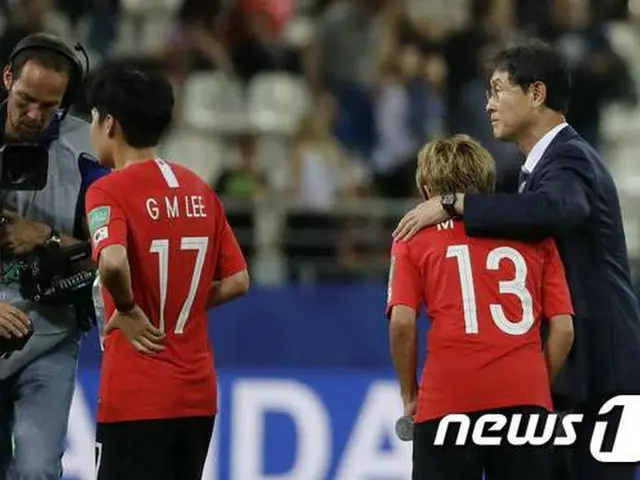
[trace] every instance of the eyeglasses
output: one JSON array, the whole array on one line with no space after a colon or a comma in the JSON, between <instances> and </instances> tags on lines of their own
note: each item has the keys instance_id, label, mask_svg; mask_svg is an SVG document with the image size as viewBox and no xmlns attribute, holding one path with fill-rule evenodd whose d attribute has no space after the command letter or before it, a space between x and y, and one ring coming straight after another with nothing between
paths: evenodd
<instances>
[{"instance_id":1,"label":"eyeglasses","mask_svg":"<svg viewBox=\"0 0 640 480\"><path fill-rule=\"evenodd\" d=\"M518 90L521 87L514 86L504 87L500 86L496 86L489 89L485 91L486 102L494 101L492 102L498 102L503 99L505 94L512 93Z\"/></svg>"}]
</instances>

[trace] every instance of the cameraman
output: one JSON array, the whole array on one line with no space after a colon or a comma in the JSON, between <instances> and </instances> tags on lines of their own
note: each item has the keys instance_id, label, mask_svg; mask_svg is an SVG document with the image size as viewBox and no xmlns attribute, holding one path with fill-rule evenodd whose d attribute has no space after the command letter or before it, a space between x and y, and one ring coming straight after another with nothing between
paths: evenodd
<instances>
[{"instance_id":1,"label":"cameraman","mask_svg":"<svg viewBox=\"0 0 640 480\"><path fill-rule=\"evenodd\" d=\"M20 335L30 324L35 332L23 348L0 360L0 479L17 480L58 480L62 474L62 463L69 412L73 394L81 333L80 325L89 325L71 306L46 306L25 302L20 293L18 261L43 246L64 247L84 240L84 195L89 184L106 172L99 167L91 155L89 125L82 120L66 115L74 94L80 91L84 73L83 67L75 53L56 37L37 33L24 38L16 47L9 63L3 70L3 83L8 92L7 100L0 106L0 131L3 145L14 143L40 144L48 149L48 181L42 191L1 191L0 196L5 222L0 228L1 267L0 280L0 336Z\"/></svg>"}]
</instances>

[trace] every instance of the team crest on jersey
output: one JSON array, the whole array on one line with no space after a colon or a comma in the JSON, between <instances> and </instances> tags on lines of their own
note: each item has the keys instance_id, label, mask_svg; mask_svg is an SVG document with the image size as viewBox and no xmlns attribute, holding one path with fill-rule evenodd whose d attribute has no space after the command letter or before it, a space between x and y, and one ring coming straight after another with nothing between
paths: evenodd
<instances>
[{"instance_id":1,"label":"team crest on jersey","mask_svg":"<svg viewBox=\"0 0 640 480\"><path fill-rule=\"evenodd\" d=\"M20 278L20 267L18 263L14 262L8 262L3 265L2 271L0 273L0 284L7 285L18 283Z\"/></svg>"},{"instance_id":2,"label":"team crest on jersey","mask_svg":"<svg viewBox=\"0 0 640 480\"><path fill-rule=\"evenodd\" d=\"M108 238L109 234L108 233L108 228L107 226L103 226L99 228L98 228L92 236L93 240L94 246L96 246L102 241Z\"/></svg>"},{"instance_id":3,"label":"team crest on jersey","mask_svg":"<svg viewBox=\"0 0 640 480\"><path fill-rule=\"evenodd\" d=\"M111 208L110 206L101 206L93 209L89 212L88 217L88 222L89 228L91 235L95 237L98 229L107 225L109 221Z\"/></svg>"}]
</instances>

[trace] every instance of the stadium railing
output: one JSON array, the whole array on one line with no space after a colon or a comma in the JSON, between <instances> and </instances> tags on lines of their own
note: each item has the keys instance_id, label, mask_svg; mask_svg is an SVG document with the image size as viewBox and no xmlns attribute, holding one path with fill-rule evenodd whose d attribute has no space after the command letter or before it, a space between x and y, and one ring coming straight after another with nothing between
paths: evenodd
<instances>
[{"instance_id":1,"label":"stadium railing","mask_svg":"<svg viewBox=\"0 0 640 480\"><path fill-rule=\"evenodd\" d=\"M320 281L359 281L387 277L392 231L397 221L407 210L416 203L416 199L394 200L375 198L353 199L342 199L329 211L319 211L306 208L284 194L271 193L251 201L222 197L231 224L245 254L249 257L255 281L259 283L280 284L290 281L313 283ZM634 272L640 273L640 216L637 212L637 197L621 195L630 259Z\"/></svg>"}]
</instances>

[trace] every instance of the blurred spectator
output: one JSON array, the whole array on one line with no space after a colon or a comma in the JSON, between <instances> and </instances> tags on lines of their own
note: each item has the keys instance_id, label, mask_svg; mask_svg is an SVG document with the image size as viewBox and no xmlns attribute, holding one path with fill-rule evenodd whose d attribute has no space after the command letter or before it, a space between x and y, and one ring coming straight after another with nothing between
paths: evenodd
<instances>
[{"instance_id":1,"label":"blurred spectator","mask_svg":"<svg viewBox=\"0 0 640 480\"><path fill-rule=\"evenodd\" d=\"M54 8L50 0L18 0L20 1L9 2L9 15L7 27L0 38L0 58L3 66L7 63L13 49L20 39L30 34L40 32L45 32L54 34L66 41L70 40L70 34L71 32L69 24Z\"/></svg>"},{"instance_id":2,"label":"blurred spectator","mask_svg":"<svg viewBox=\"0 0 640 480\"><path fill-rule=\"evenodd\" d=\"M77 25L80 20L86 13L90 12L95 3L102 3L102 0L55 0L55 5L60 11L66 15L73 27Z\"/></svg>"},{"instance_id":3,"label":"blurred spectator","mask_svg":"<svg viewBox=\"0 0 640 480\"><path fill-rule=\"evenodd\" d=\"M335 0L326 9L318 21L317 38L309 53L306 64L307 75L313 92L326 89L336 97L340 108L336 132L338 140L348 149L368 158L374 145L374 130L372 88L375 77L379 43L384 29L379 20L380 7L383 2L379 0Z\"/></svg>"},{"instance_id":4,"label":"blurred spectator","mask_svg":"<svg viewBox=\"0 0 640 480\"><path fill-rule=\"evenodd\" d=\"M471 82L483 81L482 102L484 102L484 84L486 80L484 69L484 64L487 48L499 41L497 32L493 31L491 24L491 19L494 0L471 0L471 17L467 26L453 33L444 43L444 54L448 69L446 96L447 107L449 112L449 129L451 133L467 132L468 124L466 111L467 105L463 100L464 91ZM470 122L476 122L475 117Z\"/></svg>"},{"instance_id":5,"label":"blurred spectator","mask_svg":"<svg viewBox=\"0 0 640 480\"><path fill-rule=\"evenodd\" d=\"M233 69L230 57L223 43L222 26L223 5L221 0L184 0L178 12L178 23L174 33L167 44L165 54L170 73L176 83L181 83L192 70L217 68L230 73Z\"/></svg>"},{"instance_id":6,"label":"blurred spectator","mask_svg":"<svg viewBox=\"0 0 640 480\"><path fill-rule=\"evenodd\" d=\"M552 4L554 0L539 0L535 2L528 0L516 0L516 11L517 25L523 34L529 36L539 36L552 22Z\"/></svg>"},{"instance_id":7,"label":"blurred spectator","mask_svg":"<svg viewBox=\"0 0 640 480\"><path fill-rule=\"evenodd\" d=\"M337 116L337 107L333 98L325 93L317 101L311 113L303 122L292 150L292 189L296 204L309 211L330 213L339 203L340 199L360 196L367 188L366 174L359 162L347 156L333 136L332 130Z\"/></svg>"},{"instance_id":8,"label":"blurred spectator","mask_svg":"<svg viewBox=\"0 0 640 480\"><path fill-rule=\"evenodd\" d=\"M392 231L386 228L384 218L368 215L362 215L351 214L344 217L344 227L338 238L337 253L337 262L338 270L336 279L344 281L361 281L369 279L381 280L386 278L388 271L388 257L389 249L388 240Z\"/></svg>"},{"instance_id":9,"label":"blurred spectator","mask_svg":"<svg viewBox=\"0 0 640 480\"><path fill-rule=\"evenodd\" d=\"M86 20L88 29L86 41L86 45L93 54L100 58L110 55L118 35L118 26L122 8L120 0L55 0L56 8L67 17L72 28L77 31L82 22Z\"/></svg>"},{"instance_id":10,"label":"blurred spectator","mask_svg":"<svg viewBox=\"0 0 640 480\"><path fill-rule=\"evenodd\" d=\"M252 135L248 134L238 137L237 141L239 157L238 166L225 167L215 183L214 189L219 196L221 196L228 210L227 215L229 223L233 227L244 254L248 258L252 258L254 253L254 226L253 203L264 191L266 184L264 177L257 169L257 149L255 139Z\"/></svg>"},{"instance_id":11,"label":"blurred spectator","mask_svg":"<svg viewBox=\"0 0 640 480\"><path fill-rule=\"evenodd\" d=\"M299 60L295 52L289 51L282 41L283 32L293 12L293 0L237 0L231 9L226 34L226 41L232 56L234 69L241 79L248 79L260 72L275 70L300 71Z\"/></svg>"},{"instance_id":12,"label":"blurred spectator","mask_svg":"<svg viewBox=\"0 0 640 480\"><path fill-rule=\"evenodd\" d=\"M257 147L252 134L246 134L237 138L237 142L239 157L239 163L237 167L225 167L218 178L215 184L215 190L220 195L226 196L237 199L252 200L258 197L263 192L265 185L265 179L258 170L257 165Z\"/></svg>"},{"instance_id":13,"label":"blurred spectator","mask_svg":"<svg viewBox=\"0 0 640 480\"><path fill-rule=\"evenodd\" d=\"M88 26L88 30L87 47L100 58L110 54L117 38L119 21L121 12L121 0L55 0L56 7L67 17L72 28L77 30L82 20L86 19Z\"/></svg>"},{"instance_id":14,"label":"blurred spectator","mask_svg":"<svg viewBox=\"0 0 640 480\"><path fill-rule=\"evenodd\" d=\"M568 121L594 148L598 148L600 143L600 124L602 108L608 102L622 99L635 102L635 87L625 63L612 49L607 36L606 25L592 16L590 2L586 0L554 0L553 9L553 23L546 35L568 58L572 71L572 88Z\"/></svg>"},{"instance_id":15,"label":"blurred spectator","mask_svg":"<svg viewBox=\"0 0 640 480\"><path fill-rule=\"evenodd\" d=\"M447 86L448 129L451 134L465 133L480 141L491 153L496 162L497 183L496 187L498 191L515 191L517 187L517 178L523 159L514 145L495 139L485 111L486 101L486 84L485 65L492 52L509 34L511 30L510 25L495 20L505 17L495 10L502 6L495 0L471 0L470 5L470 16L468 24L458 31L452 33L444 42L444 53L448 67Z\"/></svg>"},{"instance_id":16,"label":"blurred spectator","mask_svg":"<svg viewBox=\"0 0 640 480\"><path fill-rule=\"evenodd\" d=\"M381 82L376 95L375 110L377 141L372 158L377 193L388 198L407 198L415 191L415 181L414 177L417 152L425 142L442 134L441 125L444 121L445 108L441 92L446 76L446 69L442 58L433 54L425 58L416 45L407 44L388 58L386 64L382 68Z\"/></svg>"},{"instance_id":17,"label":"blurred spectator","mask_svg":"<svg viewBox=\"0 0 640 480\"><path fill-rule=\"evenodd\" d=\"M93 4L87 13L89 20L89 24L88 45L90 49L101 57L109 55L116 41L118 32L118 28L121 12L121 4L120 0L93 0Z\"/></svg>"},{"instance_id":18,"label":"blurred spectator","mask_svg":"<svg viewBox=\"0 0 640 480\"><path fill-rule=\"evenodd\" d=\"M337 255L337 240L343 225L342 216L335 216L335 209L340 208L341 202L353 199L367 192L367 179L365 171L357 161L347 156L333 136L332 132L337 114L337 106L332 96L326 93L317 98L309 116L305 118L295 139L292 152L292 191L294 196L291 200L296 209L286 217L285 252L291 263L290 276L295 279L306 278L311 275L322 278L334 277L337 273L332 261Z\"/></svg>"},{"instance_id":19,"label":"blurred spectator","mask_svg":"<svg viewBox=\"0 0 640 480\"><path fill-rule=\"evenodd\" d=\"M257 73L270 70L299 70L296 54L287 50L281 41L283 31L293 11L293 0L238 0L227 6L220 0L184 0L178 16L178 30L167 46L167 54L171 69L176 79L181 79L193 69L220 69L229 73L233 72L246 81Z\"/></svg>"}]
</instances>

